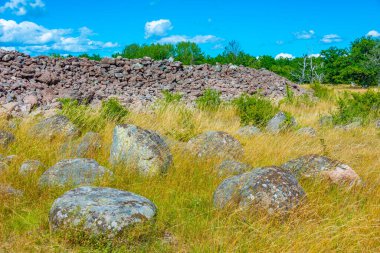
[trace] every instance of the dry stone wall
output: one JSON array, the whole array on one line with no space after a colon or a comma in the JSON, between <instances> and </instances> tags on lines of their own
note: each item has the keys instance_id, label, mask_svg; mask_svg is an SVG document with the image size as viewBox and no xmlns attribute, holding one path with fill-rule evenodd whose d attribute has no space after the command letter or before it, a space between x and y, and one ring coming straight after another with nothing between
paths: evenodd
<instances>
[{"instance_id":1,"label":"dry stone wall","mask_svg":"<svg viewBox=\"0 0 380 253\"><path fill-rule=\"evenodd\" d=\"M111 97L118 97L123 104L136 106L149 104L161 96L162 89L182 93L185 100L189 102L194 101L207 88L212 88L221 91L223 99L230 99L244 93L251 94L258 91L264 95L273 98L282 98L286 93L286 84L297 94L304 92L300 87L286 79L264 69L260 70L232 65L207 65L185 66L180 62L174 62L170 60L155 61L147 57L140 59L105 58L98 62L76 57L61 59L44 56L32 57L18 52L0 51L0 104L8 108L26 111L37 105L44 109L48 109L57 105L57 99L66 97L95 102Z\"/></svg>"}]
</instances>

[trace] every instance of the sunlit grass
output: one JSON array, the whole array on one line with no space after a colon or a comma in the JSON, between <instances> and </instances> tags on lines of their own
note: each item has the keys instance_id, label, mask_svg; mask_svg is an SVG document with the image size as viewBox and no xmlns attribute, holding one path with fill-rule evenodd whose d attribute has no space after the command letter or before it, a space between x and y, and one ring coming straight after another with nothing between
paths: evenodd
<instances>
[{"instance_id":1,"label":"sunlit grass","mask_svg":"<svg viewBox=\"0 0 380 253\"><path fill-rule=\"evenodd\" d=\"M179 137L185 140L206 130L220 130L228 132L240 140L245 150L245 156L241 159L255 167L274 165L279 165L292 158L311 153L326 154L352 166L364 181L361 187L347 188L330 185L328 182L305 179L300 182L307 194L308 200L304 205L285 218L270 217L252 212L247 213L231 210L218 211L213 208L212 201L213 191L223 179L218 176L214 169L219 160L199 161L184 152L184 142L173 142L171 147L174 158L174 165L165 176L145 178L121 168L114 168L115 179L98 181L98 185L112 187L137 193L150 199L159 207L155 225L147 229L130 231L128 243L113 245L112 250L120 252L330 252L380 252L380 134L372 125L348 131L331 128L319 128L318 123L319 116L327 113L335 107L332 102L320 101L311 107L302 107L290 105L281 105L281 109L291 112L301 126L314 126L318 133L317 137L305 137L292 132L281 133L277 135L263 134L249 138L243 138L234 134L240 126L240 120L234 108L226 106L215 112L200 111L196 109L189 109L179 105L168 105L165 109L148 111L144 113L131 112L124 122L154 130L173 139ZM25 177L18 174L18 170L22 162L29 159L38 159L48 167L65 157L58 149L64 141L59 139L49 140L36 139L27 134L33 122L25 120L14 132L17 140L6 150L0 150L3 155L17 154L17 157L7 170L0 174L0 183L6 183L25 192L24 196L20 198L0 197L0 252L98 252L111 251L111 245L74 242L69 235L51 233L48 224L48 213L53 200L69 189L41 189L37 187L38 178L43 171ZM108 167L109 152L114 124L109 122L100 132L103 142L101 150L94 158L102 165ZM1 120L0 128L8 128L6 120ZM165 234L170 234L171 243L165 242Z\"/></svg>"}]
</instances>

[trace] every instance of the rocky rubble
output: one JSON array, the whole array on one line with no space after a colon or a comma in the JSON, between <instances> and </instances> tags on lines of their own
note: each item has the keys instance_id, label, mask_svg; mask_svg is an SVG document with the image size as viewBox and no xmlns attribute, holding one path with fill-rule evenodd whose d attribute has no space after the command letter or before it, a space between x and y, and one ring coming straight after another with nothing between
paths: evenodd
<instances>
[{"instance_id":1,"label":"rocky rubble","mask_svg":"<svg viewBox=\"0 0 380 253\"><path fill-rule=\"evenodd\" d=\"M259 90L263 95L273 98L281 98L286 94L286 84L298 95L304 92L300 87L284 78L264 69L259 70L233 65L207 65L185 66L180 62L174 62L170 60L155 61L147 57L140 59L105 58L98 62L82 58L71 57L67 58L53 58L45 56L31 57L22 53L0 50L0 105L4 105L1 111L10 112L16 111L20 114L28 114L34 107L39 106L45 110L58 107L57 98L72 98L96 103L98 101L111 97L118 97L123 104L144 105L152 102L161 95L162 90L182 93L185 100L189 102L200 96L205 88L212 88L220 91L223 99L230 99L239 95L244 92L251 94Z\"/></svg>"}]
</instances>

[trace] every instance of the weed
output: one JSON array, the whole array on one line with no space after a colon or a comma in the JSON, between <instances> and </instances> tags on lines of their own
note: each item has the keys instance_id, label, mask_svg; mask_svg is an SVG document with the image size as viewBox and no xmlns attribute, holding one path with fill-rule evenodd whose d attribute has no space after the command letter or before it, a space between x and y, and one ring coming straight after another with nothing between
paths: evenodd
<instances>
[{"instance_id":1,"label":"weed","mask_svg":"<svg viewBox=\"0 0 380 253\"><path fill-rule=\"evenodd\" d=\"M196 99L196 103L199 109L204 110L211 111L215 111L218 109L222 102L220 97L221 93L219 91L211 89L206 89L202 95L200 97Z\"/></svg>"},{"instance_id":2,"label":"weed","mask_svg":"<svg viewBox=\"0 0 380 253\"><path fill-rule=\"evenodd\" d=\"M242 125L247 125L251 124L260 127L264 127L268 122L279 110L277 107L273 106L271 102L264 98L257 95L250 96L245 93L238 98L233 101L237 108L238 114L240 117Z\"/></svg>"}]
</instances>

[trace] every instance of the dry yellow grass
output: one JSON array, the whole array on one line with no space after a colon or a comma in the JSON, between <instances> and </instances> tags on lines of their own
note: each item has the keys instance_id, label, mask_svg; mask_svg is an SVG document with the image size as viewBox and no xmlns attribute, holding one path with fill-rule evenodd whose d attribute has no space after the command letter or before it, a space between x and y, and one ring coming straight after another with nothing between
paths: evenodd
<instances>
[{"instance_id":1,"label":"dry yellow grass","mask_svg":"<svg viewBox=\"0 0 380 253\"><path fill-rule=\"evenodd\" d=\"M7 171L0 174L0 183L6 183L25 191L23 198L0 198L0 252L111 252L211 252L380 252L380 131L371 126L346 131L332 128L323 129L318 127L318 117L335 107L331 102L320 102L313 107L285 106L297 119L300 124L314 126L318 131L318 137L300 136L293 132L276 135L263 134L249 139L236 137L244 144L245 154L243 160L256 167L280 164L290 159L306 154L327 152L330 156L348 164L356 170L363 180L363 185L349 189L332 185L323 181L304 180L300 182L307 193L308 199L307 203L283 219L228 210L220 211L214 209L212 203L213 191L222 180L216 174L214 169L218 161L203 162L195 160L183 153L183 143L173 145L174 165L166 176L144 178L119 168L115 171L116 180L99 182L99 185L128 190L142 195L152 200L157 206L159 210L155 226L149 230L135 231L131 237L137 242L111 248L104 245L81 245L73 242L68 235L53 234L49 231L48 214L52 201L68 189L39 190L37 186L38 175L23 177L17 173L20 164L26 159L39 159L49 167L63 158L59 151L60 140L46 141L30 138L26 132L31 123L23 122L15 133L17 141L6 150L0 150L4 154L16 154L17 158ZM183 134L187 131L182 107L174 106L157 113L132 113L127 121L145 128L156 130L163 134L178 133ZM196 111L190 116L193 134L207 130L222 130L232 134L240 127L239 119L233 109L225 108L213 113ZM101 133L105 144L99 154L94 154L94 158L102 165L107 166L113 126L109 125ZM165 242L164 234L172 236L172 243Z\"/></svg>"}]
</instances>

